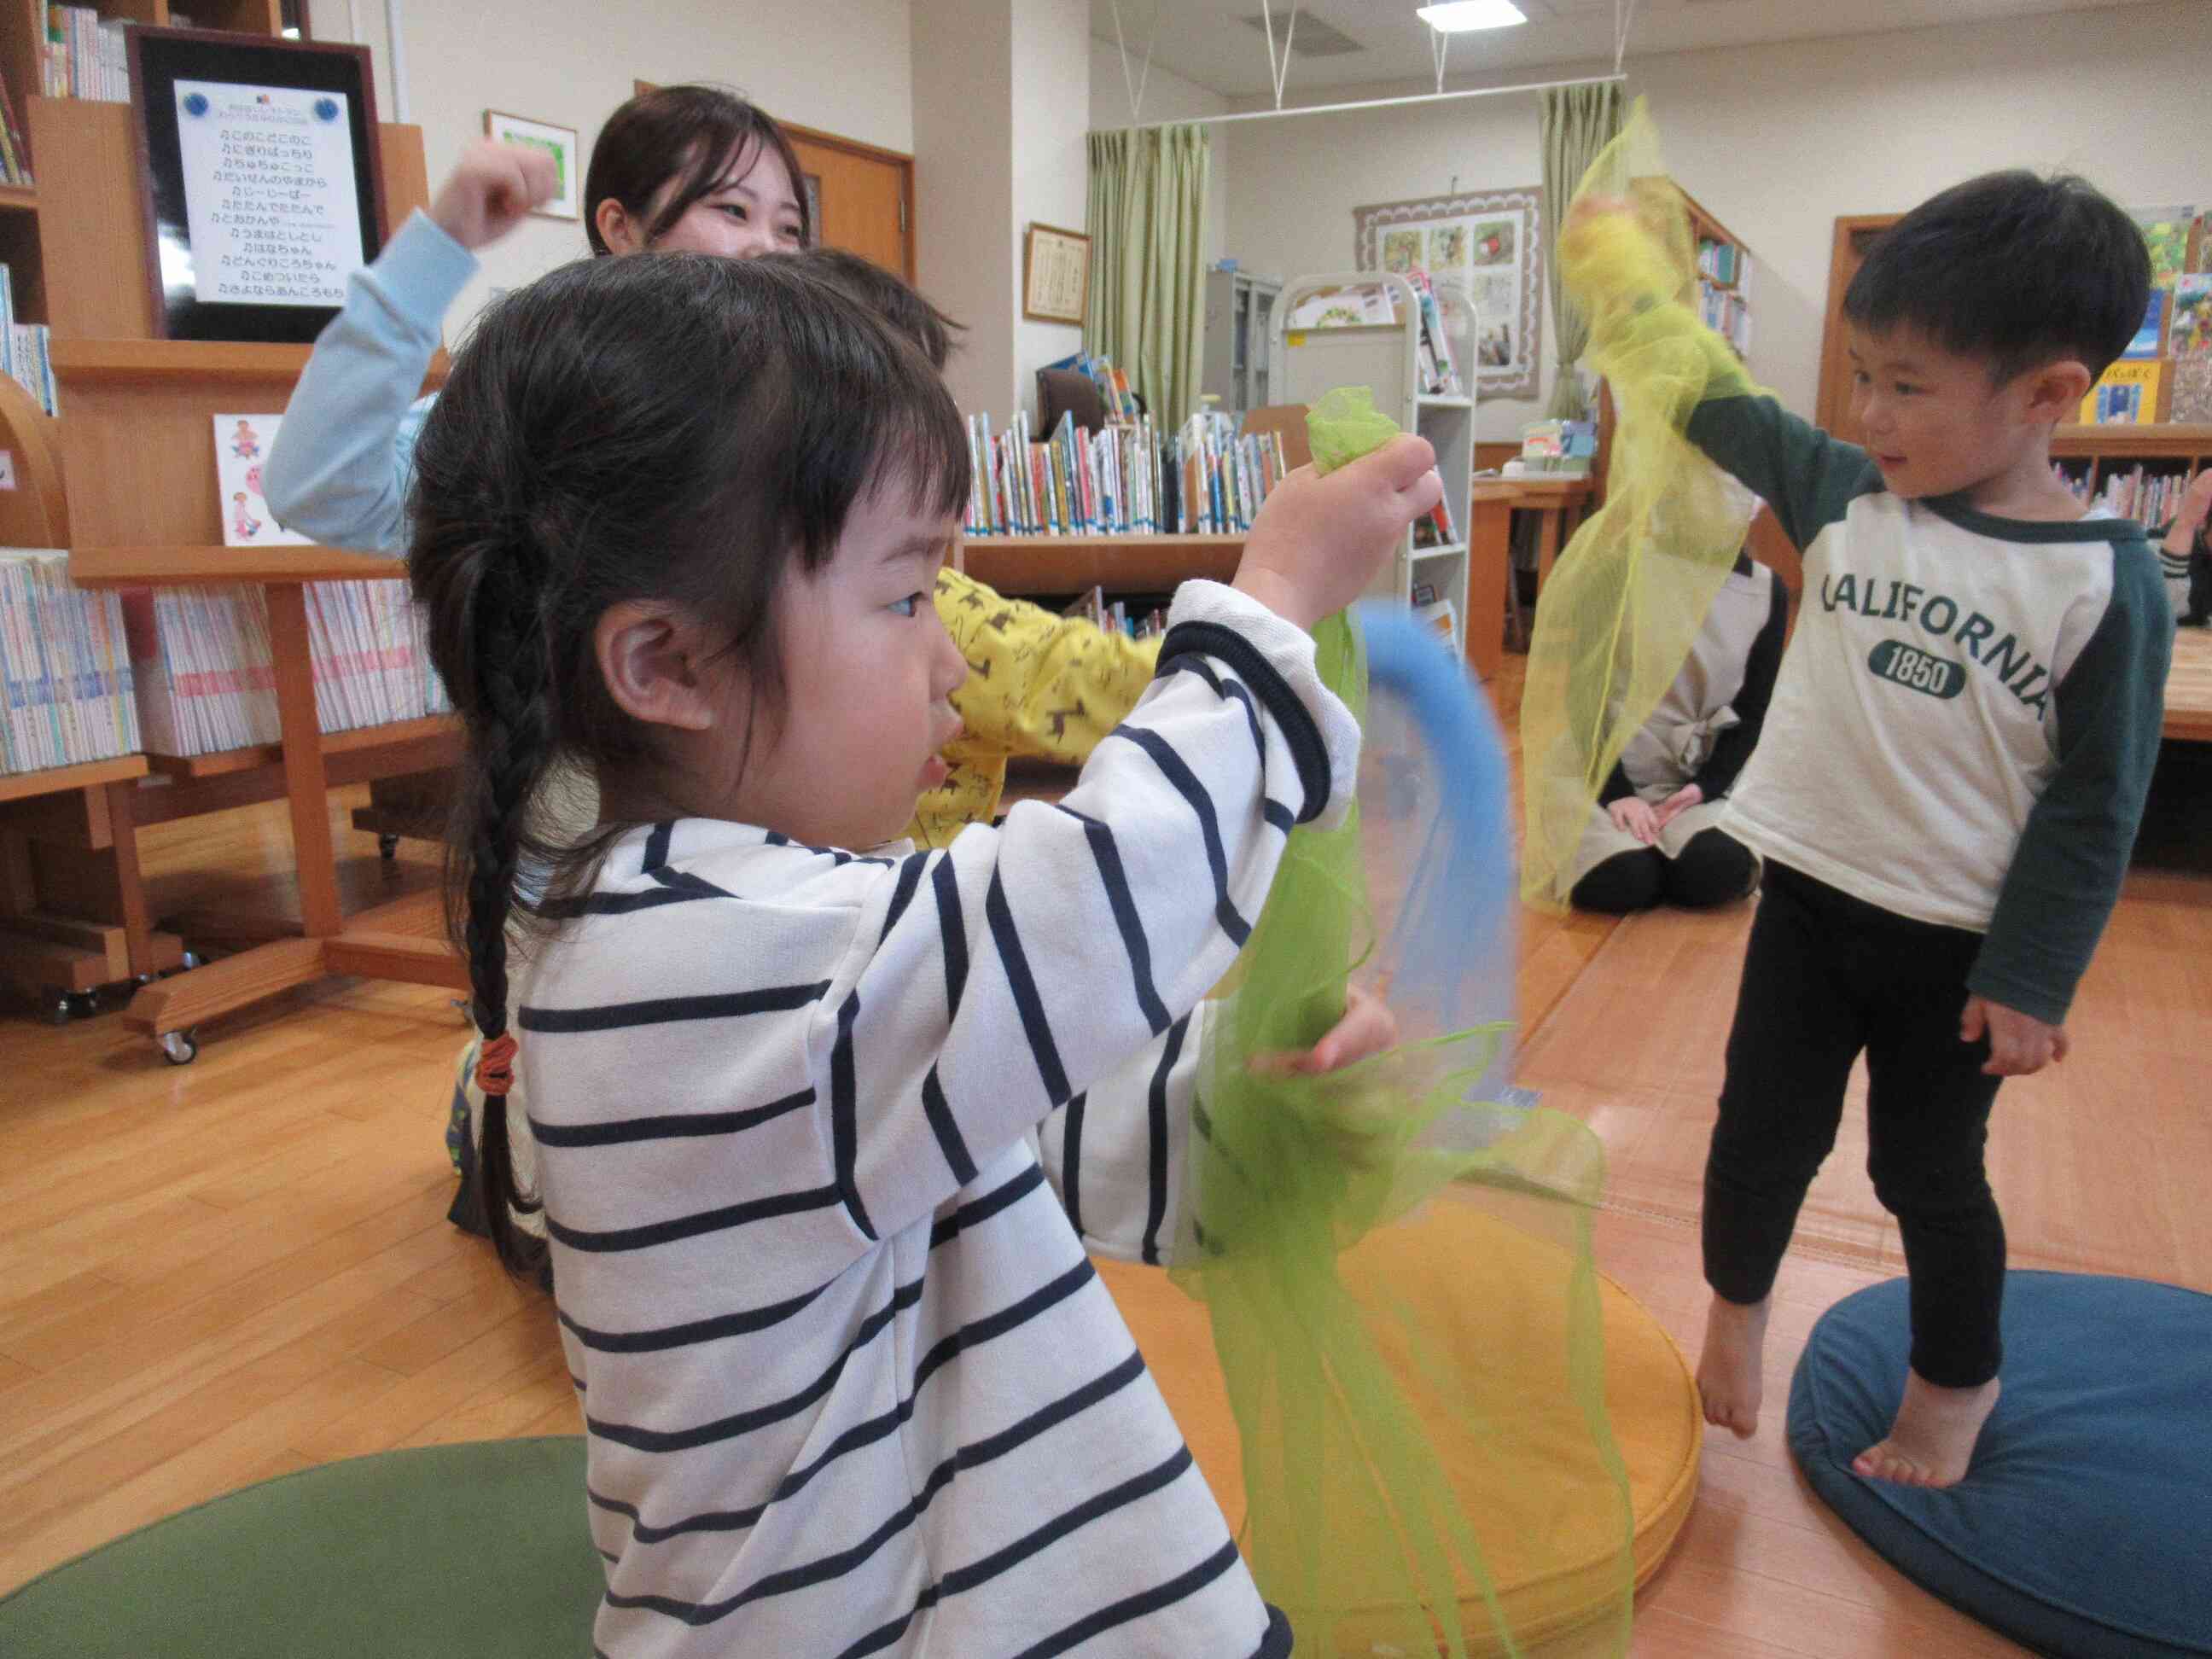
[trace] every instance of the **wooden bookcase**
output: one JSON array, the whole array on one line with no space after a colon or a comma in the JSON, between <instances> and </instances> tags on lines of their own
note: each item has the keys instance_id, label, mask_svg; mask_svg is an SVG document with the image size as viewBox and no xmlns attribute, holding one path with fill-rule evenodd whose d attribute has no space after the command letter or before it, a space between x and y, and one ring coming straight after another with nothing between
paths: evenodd
<instances>
[{"instance_id":1,"label":"wooden bookcase","mask_svg":"<svg viewBox=\"0 0 2212 1659\"><path fill-rule=\"evenodd\" d=\"M2107 478L2142 466L2146 471L2174 473L2186 479L2212 463L2212 425L2163 422L2142 424L2062 425L2054 434L2051 455L2075 477L2087 477L2094 496ZM1860 436L1850 414L1850 379L1842 309L1844 295L1874 240L1901 218L1901 215L1844 216L1835 220L1815 423L1833 435L1856 442ZM2164 383L2170 392L2171 372Z\"/></svg>"},{"instance_id":2,"label":"wooden bookcase","mask_svg":"<svg viewBox=\"0 0 2212 1659\"><path fill-rule=\"evenodd\" d=\"M450 765L460 744L453 722L437 719L324 737L316 719L303 591L306 581L403 576L398 561L319 548L222 548L210 416L234 409L283 410L311 350L307 346L160 340L145 273L144 230L129 105L21 95L37 82L40 4L0 0L0 68L24 117L37 185L27 204L0 204L0 255L15 265L21 315L49 323L63 417L55 424L70 517L72 576L83 586L125 589L191 583L261 582L267 596L283 741L229 754L137 760L146 776L105 777L42 816L47 833L108 857L131 949L118 977L143 977L170 963L134 946L147 929L132 840L138 826L280 797L289 801L299 884L299 921L214 914L189 921L190 937L255 947L185 975L143 985L125 1018L181 1063L195 1052L191 1030L200 1021L331 974L360 974L462 988L466 975L444 939L434 895L404 901L350 923L339 905L326 794L329 787ZM390 228L428 196L420 130L386 124L378 133ZM282 30L282 0L200 0L188 6L195 22L271 35ZM104 15L167 23L168 0L125 0L101 6ZM29 878L16 859L8 870L12 899Z\"/></svg>"}]
</instances>

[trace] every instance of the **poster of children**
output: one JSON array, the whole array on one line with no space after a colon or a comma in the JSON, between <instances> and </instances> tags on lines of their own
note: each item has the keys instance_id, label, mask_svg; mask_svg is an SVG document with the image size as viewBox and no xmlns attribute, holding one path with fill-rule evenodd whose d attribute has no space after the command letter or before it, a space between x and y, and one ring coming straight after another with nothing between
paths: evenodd
<instances>
[{"instance_id":1,"label":"poster of children","mask_svg":"<svg viewBox=\"0 0 2212 1659\"><path fill-rule=\"evenodd\" d=\"M2174 291L2172 316L2168 337L2169 353L2176 358L2212 356L2212 275L2192 275L2178 277Z\"/></svg>"},{"instance_id":2,"label":"poster of children","mask_svg":"<svg viewBox=\"0 0 2212 1659\"><path fill-rule=\"evenodd\" d=\"M262 469L283 419L276 414L218 414L212 417L218 483L218 502L222 516L223 544L228 546L311 545L311 538L286 530L276 522L262 489Z\"/></svg>"}]
</instances>

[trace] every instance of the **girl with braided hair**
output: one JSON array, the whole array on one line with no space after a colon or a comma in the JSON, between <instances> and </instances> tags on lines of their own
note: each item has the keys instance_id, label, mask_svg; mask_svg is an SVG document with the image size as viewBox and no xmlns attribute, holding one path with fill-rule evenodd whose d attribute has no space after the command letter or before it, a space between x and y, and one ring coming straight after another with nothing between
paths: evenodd
<instances>
[{"instance_id":1,"label":"girl with braided hair","mask_svg":"<svg viewBox=\"0 0 2212 1659\"><path fill-rule=\"evenodd\" d=\"M935 849L891 842L942 770L964 665L928 599L969 482L963 422L929 362L802 257L750 261L653 253L569 267L496 302L471 336L418 442L410 577L468 738L452 884L481 1032L486 1214L504 1255L526 1267L532 1246L508 1227L507 1088L526 1089L561 1334L586 1419L589 1518L607 1570L597 1650L632 1655L1112 1651L1282 1656L1288 1627L1263 1603L1085 1249L1157 1260L1178 1240L1201 997L1227 970L1267 895L1291 826L1348 810L1358 726L1316 677L1309 626L1352 599L1439 489L1427 444L1406 437L1322 478L1296 471L1268 499L1231 585L1184 585L1151 688L1060 805L1028 802ZM1360 1002L1296 1065L1329 1070L1388 1045L1388 1018ZM598 805L584 833L554 793L582 777Z\"/></svg>"}]
</instances>

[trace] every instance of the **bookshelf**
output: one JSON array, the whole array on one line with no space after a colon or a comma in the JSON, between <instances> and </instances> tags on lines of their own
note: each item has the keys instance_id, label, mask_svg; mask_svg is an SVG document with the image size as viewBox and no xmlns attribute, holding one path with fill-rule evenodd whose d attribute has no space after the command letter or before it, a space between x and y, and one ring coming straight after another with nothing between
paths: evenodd
<instances>
[{"instance_id":1,"label":"bookshelf","mask_svg":"<svg viewBox=\"0 0 2212 1659\"><path fill-rule=\"evenodd\" d=\"M1372 387L1376 408L1434 445L1455 540L1424 547L1410 530L1374 592L1409 605L1416 587L1430 587L1452 607L1452 643L1480 675L1494 672L1498 641L1470 623L1474 434L1476 414L1474 304L1449 280L1435 283L1436 299L1462 392L1451 395L1429 392L1422 373L1419 301L1413 286L1395 272L1363 271L1300 276L1287 283L1274 309L1270 352L1274 395L1286 402L1313 404L1335 386ZM1294 329L1289 323L1304 301L1324 289L1378 285L1392 297L1395 322ZM1486 596L1494 585L1502 600L1506 572L1485 568L1478 581Z\"/></svg>"},{"instance_id":2,"label":"bookshelf","mask_svg":"<svg viewBox=\"0 0 2212 1659\"><path fill-rule=\"evenodd\" d=\"M1204 579L1226 582L1234 577L1244 538L1236 534L1154 534L1103 536L992 536L967 540L956 554L956 568L1003 594L1028 598L1081 593L1096 586L1111 592L1169 592L1184 580Z\"/></svg>"},{"instance_id":3,"label":"bookshelf","mask_svg":"<svg viewBox=\"0 0 2212 1659\"><path fill-rule=\"evenodd\" d=\"M450 766L462 741L451 720L417 720L324 737L318 729L303 585L312 581L403 577L398 561L322 548L230 549L216 544L220 518L210 416L222 410L283 409L310 351L307 346L159 340L144 276L145 236L129 105L21 95L37 76L37 4L0 0L0 68L25 115L37 186L28 204L0 204L0 254L21 265L16 289L23 316L50 324L63 417L54 424L61 477L72 485L68 503L72 577L82 586L128 590L197 583L261 583L269 616L283 741L219 755L149 757L143 776L108 780L43 802L43 832L106 860L95 874L128 937L151 936L137 879L135 836L138 827L259 801L289 799L298 876L300 920L214 915L184 919L189 937L252 946L180 977L143 982L125 1018L178 1064L193 1058L198 1023L331 974L361 974L463 988L466 974L446 942L434 894L348 919L339 902L326 788ZM428 199L420 130L386 125L378 135L391 223ZM283 27L280 0L200 0L188 8L196 23L273 35ZM160 25L172 20L167 0L121 0L101 13ZM128 951L128 976L144 980L166 964L154 948ZM82 211L56 211L58 202L88 204ZM426 385L442 381L442 358Z\"/></svg>"},{"instance_id":4,"label":"bookshelf","mask_svg":"<svg viewBox=\"0 0 2212 1659\"><path fill-rule=\"evenodd\" d=\"M2212 424L2164 422L2061 426L2054 431L2051 458L2077 485L2086 485L2092 500L2101 496L2108 480L2132 477L2138 467L2148 477L2169 475L2185 482L2212 462ZM1817 410L1818 423L1833 434L1856 442L1861 438L1850 413L1850 378L1846 349L1847 331L1842 312L1844 295L1873 242L1902 215L1863 215L1838 217L1834 228ZM2160 389L2170 398L2173 381L2172 360L2167 356Z\"/></svg>"}]
</instances>

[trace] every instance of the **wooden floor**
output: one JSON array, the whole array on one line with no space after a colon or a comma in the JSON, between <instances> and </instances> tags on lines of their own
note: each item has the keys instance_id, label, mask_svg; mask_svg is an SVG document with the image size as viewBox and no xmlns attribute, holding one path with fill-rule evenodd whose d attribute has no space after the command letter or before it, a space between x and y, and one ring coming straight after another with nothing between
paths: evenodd
<instances>
[{"instance_id":1,"label":"wooden floor","mask_svg":"<svg viewBox=\"0 0 2212 1659\"><path fill-rule=\"evenodd\" d=\"M436 1441L574 1431L578 1420L545 1308L442 1219L452 1187L440 1132L463 1023L441 992L346 982L292 995L204 1030L198 1063L173 1069L108 1016L54 1030L22 1005L0 1006L0 1590L134 1526L240 1485L328 1459ZM2201 1200L2212 1152L2202 1079L2212 1036L2212 880L2201 749L2174 761L2195 793L2157 807L2159 867L2138 867L2073 1017L2075 1056L2051 1076L2007 1085L1992 1160L2018 1263L2130 1273L2212 1290L2212 1209ZM1613 1203L1597 1229L1600 1261L1692 1353L1701 1328L1695 1188L1749 910L1646 916L1622 925L1531 916L1521 940L1524 1083L1595 1124L1612 1157ZM1903 1582L1814 1503L1788 1461L1774 1408L1753 1442L1710 1437L1702 1492L1676 1553L1643 1597L1634 1652L1658 1659L2011 1654L2020 1651ZM1894 1235L1866 1187L1862 1127L1849 1126L1781 1278L1767 1365L1778 1402L1813 1321L1834 1298L1897 1272ZM282 890L291 852L280 808L258 808L154 831L144 851L158 910L205 898L213 872L234 896ZM335 793L331 810L351 902L362 905L434 881L428 849L409 847L397 871L380 866ZM1494 688L1512 726L1517 658Z\"/></svg>"}]
</instances>

